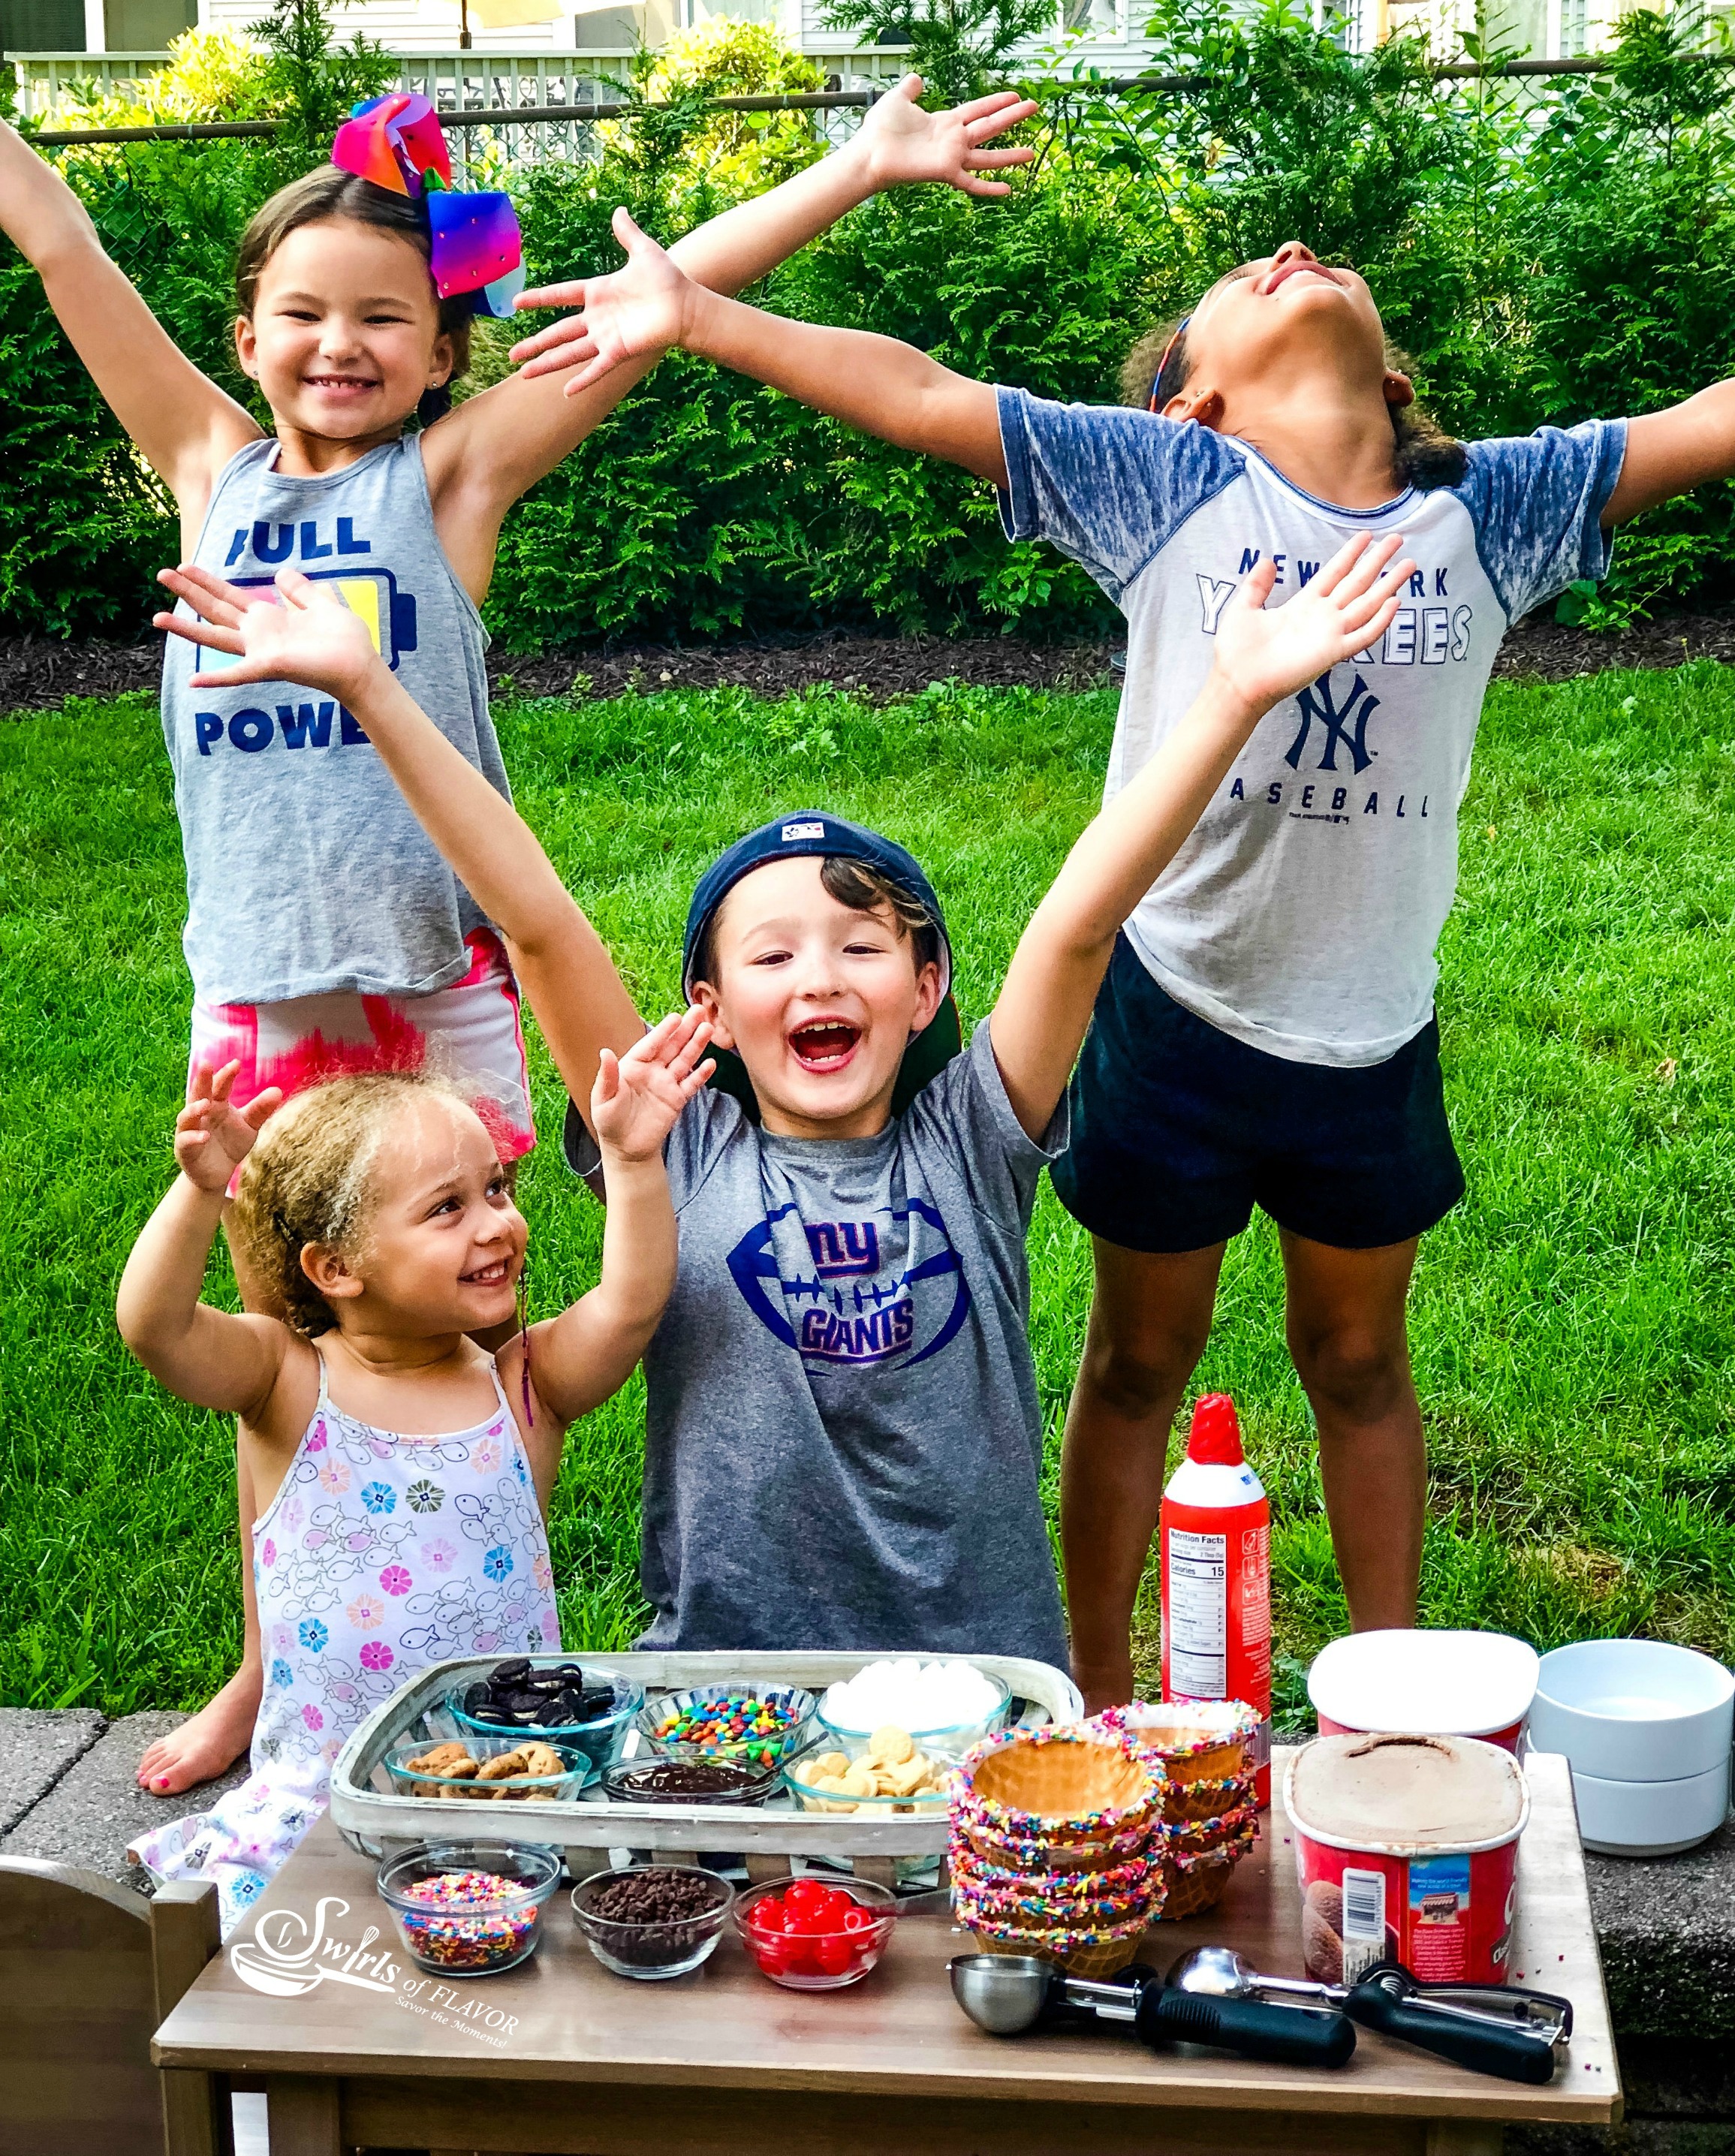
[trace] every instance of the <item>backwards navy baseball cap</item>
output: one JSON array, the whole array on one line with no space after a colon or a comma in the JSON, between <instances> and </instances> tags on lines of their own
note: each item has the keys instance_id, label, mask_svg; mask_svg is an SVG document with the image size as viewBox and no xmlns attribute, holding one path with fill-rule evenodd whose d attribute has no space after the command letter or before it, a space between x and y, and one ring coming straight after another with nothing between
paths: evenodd
<instances>
[{"instance_id":1,"label":"backwards navy baseball cap","mask_svg":"<svg viewBox=\"0 0 1735 2156\"><path fill-rule=\"evenodd\" d=\"M896 1117L962 1048L961 1024L951 990L953 956L938 898L924 871L907 850L866 827L816 809L802 809L778 817L737 841L701 876L690 906L683 947L682 992L690 998L696 957L707 930L730 891L753 870L783 858L802 855L844 859L872 870L922 907L933 926L938 946L941 1001L933 1018L910 1042L901 1061L891 1110ZM709 1084L737 1099L752 1122L760 1121L759 1104L744 1063L734 1051L713 1045L707 1051L718 1065Z\"/></svg>"},{"instance_id":2,"label":"backwards navy baseball cap","mask_svg":"<svg viewBox=\"0 0 1735 2156\"><path fill-rule=\"evenodd\" d=\"M949 997L952 975L952 951L937 896L919 864L906 849L868 828L818 810L803 809L778 818L734 842L701 877L690 905L684 942L682 969L682 993L691 999L696 957L706 931L730 891L752 871L784 858L801 855L844 858L870 870L919 904L934 926L939 946L942 997Z\"/></svg>"},{"instance_id":3,"label":"backwards navy baseball cap","mask_svg":"<svg viewBox=\"0 0 1735 2156\"><path fill-rule=\"evenodd\" d=\"M909 1043L901 1059L891 1106L895 1118L962 1048L961 1024L951 988L953 956L937 896L921 866L906 850L865 826L809 808L779 817L735 842L701 877L690 906L684 942L682 991L690 1000L696 954L726 894L747 875L773 861L795 855L842 858L869 868L918 903L932 922L938 946L942 998L933 1018ZM712 1044L706 1052L717 1065L709 1085L736 1098L751 1122L760 1122L760 1106L745 1065L736 1052ZM597 1186L601 1156L576 1104L568 1101L563 1133L563 1152L572 1172Z\"/></svg>"}]
</instances>

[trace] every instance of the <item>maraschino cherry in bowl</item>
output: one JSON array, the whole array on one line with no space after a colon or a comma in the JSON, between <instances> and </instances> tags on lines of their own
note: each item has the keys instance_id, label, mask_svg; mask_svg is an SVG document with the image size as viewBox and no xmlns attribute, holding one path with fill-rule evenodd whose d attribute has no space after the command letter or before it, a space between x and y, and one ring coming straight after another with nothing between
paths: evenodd
<instances>
[{"instance_id":1,"label":"maraschino cherry in bowl","mask_svg":"<svg viewBox=\"0 0 1735 2156\"><path fill-rule=\"evenodd\" d=\"M767 1881L739 1895L732 1915L745 1949L763 1975L787 1989L814 1990L840 1989L858 1982L873 1969L886 1949L899 1912L892 1892L871 1881L808 1873Z\"/></svg>"}]
</instances>

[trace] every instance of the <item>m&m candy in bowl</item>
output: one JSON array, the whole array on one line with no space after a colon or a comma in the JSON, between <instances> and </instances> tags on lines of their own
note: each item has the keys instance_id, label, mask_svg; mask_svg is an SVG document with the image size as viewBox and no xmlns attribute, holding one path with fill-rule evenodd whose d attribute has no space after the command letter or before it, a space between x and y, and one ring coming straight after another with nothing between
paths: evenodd
<instances>
[{"instance_id":1,"label":"m&m candy in bowl","mask_svg":"<svg viewBox=\"0 0 1735 2156\"><path fill-rule=\"evenodd\" d=\"M818 1702L813 1694L796 1686L744 1682L706 1684L660 1697L642 1708L634 1723L646 1747L657 1756L679 1760L727 1759L768 1770L803 1747Z\"/></svg>"},{"instance_id":2,"label":"m&m candy in bowl","mask_svg":"<svg viewBox=\"0 0 1735 2156\"><path fill-rule=\"evenodd\" d=\"M816 1874L808 1874L769 1881L739 1896L733 1919L746 1950L762 1974L784 1988L817 1990L844 1988L860 1980L875 1965L888 1946L898 1912L896 1898L887 1889L865 1880L829 1880Z\"/></svg>"},{"instance_id":3,"label":"m&m candy in bowl","mask_svg":"<svg viewBox=\"0 0 1735 2156\"><path fill-rule=\"evenodd\" d=\"M542 1907L559 1881L563 1862L558 1851L537 1845L470 1842L422 1845L387 1858L380 1866L376 1888L394 1918L404 1950L418 1967L441 1974L475 1975L500 1973L528 1958L540 1942Z\"/></svg>"}]
</instances>

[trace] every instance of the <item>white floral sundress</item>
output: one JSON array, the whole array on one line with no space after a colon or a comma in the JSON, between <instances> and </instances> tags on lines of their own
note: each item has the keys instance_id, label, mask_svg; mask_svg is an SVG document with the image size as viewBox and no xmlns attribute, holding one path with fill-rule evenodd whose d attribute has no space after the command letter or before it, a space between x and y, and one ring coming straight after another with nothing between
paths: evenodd
<instances>
[{"instance_id":1,"label":"white floral sundress","mask_svg":"<svg viewBox=\"0 0 1735 2156\"><path fill-rule=\"evenodd\" d=\"M323 1355L318 1403L279 1492L252 1529L253 1563L264 1663L264 1687L250 1751L250 1777L211 1808L141 1836L128 1853L159 1881L192 1875L216 1880L225 1938L326 1806L331 1765L349 1735L379 1705L426 1666L459 1656L558 1650L560 1636L547 1540L528 1463L496 1370L496 1409L486 1422L450 1435L413 1436L372 1428L332 1405Z\"/></svg>"}]
</instances>

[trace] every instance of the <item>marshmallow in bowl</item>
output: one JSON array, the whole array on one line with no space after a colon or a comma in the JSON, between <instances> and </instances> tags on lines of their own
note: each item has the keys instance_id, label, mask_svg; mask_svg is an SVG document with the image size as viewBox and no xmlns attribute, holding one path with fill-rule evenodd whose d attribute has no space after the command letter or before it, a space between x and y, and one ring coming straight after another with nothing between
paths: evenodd
<instances>
[{"instance_id":1,"label":"marshmallow in bowl","mask_svg":"<svg viewBox=\"0 0 1735 2156\"><path fill-rule=\"evenodd\" d=\"M937 1732L979 1722L995 1712L1002 1702L1002 1691L968 1662L959 1660L921 1662L887 1660L870 1664L849 1680L833 1683L824 1694L820 1710L823 1721L837 1730L868 1732L891 1723L912 1732Z\"/></svg>"}]
</instances>

